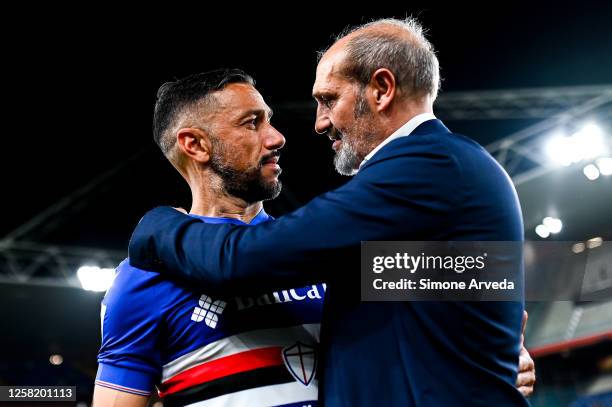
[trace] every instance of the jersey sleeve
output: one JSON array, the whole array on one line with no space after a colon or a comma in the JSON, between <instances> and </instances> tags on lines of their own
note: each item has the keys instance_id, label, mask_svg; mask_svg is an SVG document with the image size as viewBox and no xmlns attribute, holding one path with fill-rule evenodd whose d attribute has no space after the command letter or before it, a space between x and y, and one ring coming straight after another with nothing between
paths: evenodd
<instances>
[{"instance_id":1,"label":"jersey sleeve","mask_svg":"<svg viewBox=\"0 0 612 407\"><path fill-rule=\"evenodd\" d=\"M126 259L117 269L115 280L102 301L101 310L101 321L102 341L98 356L99 365L95 383L98 385L138 395L148 396L160 380L162 365L162 350L160 334L163 330L163 320L159 301L155 294L154 274L130 267Z\"/></svg>"}]
</instances>

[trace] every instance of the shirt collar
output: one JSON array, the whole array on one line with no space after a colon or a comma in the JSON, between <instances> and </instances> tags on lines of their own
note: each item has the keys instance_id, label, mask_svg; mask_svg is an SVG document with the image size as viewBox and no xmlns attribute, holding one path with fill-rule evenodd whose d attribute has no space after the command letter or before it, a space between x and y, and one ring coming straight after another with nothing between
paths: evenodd
<instances>
[{"instance_id":1,"label":"shirt collar","mask_svg":"<svg viewBox=\"0 0 612 407\"><path fill-rule=\"evenodd\" d=\"M235 218L219 217L209 217L192 214L188 215L202 220L206 223L218 224L219 223L228 223L242 225L254 225L275 219L273 217L267 214L263 208L262 208L258 214L252 219L250 223L247 223Z\"/></svg>"},{"instance_id":2,"label":"shirt collar","mask_svg":"<svg viewBox=\"0 0 612 407\"><path fill-rule=\"evenodd\" d=\"M419 126L423 123L430 120L436 119L435 115L431 113L422 113L412 118L402 126L384 140L369 153L360 164L359 168L366 164L376 153L386 145L392 141L399 138L408 136ZM355 170L354 173L358 173L358 170Z\"/></svg>"}]
</instances>

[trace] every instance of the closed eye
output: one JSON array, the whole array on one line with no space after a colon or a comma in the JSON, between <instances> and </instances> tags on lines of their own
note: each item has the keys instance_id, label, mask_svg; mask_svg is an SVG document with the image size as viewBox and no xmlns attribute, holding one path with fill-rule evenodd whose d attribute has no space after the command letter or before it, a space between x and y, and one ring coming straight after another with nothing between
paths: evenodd
<instances>
[{"instance_id":1,"label":"closed eye","mask_svg":"<svg viewBox=\"0 0 612 407\"><path fill-rule=\"evenodd\" d=\"M329 109L332 107L335 101L335 98L327 95L321 95L316 97L317 100L320 104Z\"/></svg>"}]
</instances>

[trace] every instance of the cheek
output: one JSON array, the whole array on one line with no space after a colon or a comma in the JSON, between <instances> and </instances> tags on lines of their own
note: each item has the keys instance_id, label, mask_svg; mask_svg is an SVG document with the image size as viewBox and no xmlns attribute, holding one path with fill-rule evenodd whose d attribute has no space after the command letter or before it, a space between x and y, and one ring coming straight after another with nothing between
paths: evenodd
<instances>
[{"instance_id":1,"label":"cheek","mask_svg":"<svg viewBox=\"0 0 612 407\"><path fill-rule=\"evenodd\" d=\"M228 158L234 165L236 169L241 169L245 170L256 166L259 164L260 154L260 148L253 142L246 140L241 141L233 144L228 152Z\"/></svg>"},{"instance_id":2,"label":"cheek","mask_svg":"<svg viewBox=\"0 0 612 407\"><path fill-rule=\"evenodd\" d=\"M343 105L339 105L335 110L330 116L330 119L336 128L340 130L345 129L350 129L354 127L355 122L355 118L352 111L349 106Z\"/></svg>"}]
</instances>

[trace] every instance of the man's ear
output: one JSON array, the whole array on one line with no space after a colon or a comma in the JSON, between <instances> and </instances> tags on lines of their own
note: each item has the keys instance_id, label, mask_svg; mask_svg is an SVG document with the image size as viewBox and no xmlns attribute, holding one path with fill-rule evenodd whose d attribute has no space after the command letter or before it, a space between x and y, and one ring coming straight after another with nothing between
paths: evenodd
<instances>
[{"instance_id":1,"label":"man's ear","mask_svg":"<svg viewBox=\"0 0 612 407\"><path fill-rule=\"evenodd\" d=\"M388 68L378 68L373 74L369 84L372 90L373 100L376 110L380 112L388 109L395 96L397 91L396 84L396 79L393 73Z\"/></svg>"},{"instance_id":2,"label":"man's ear","mask_svg":"<svg viewBox=\"0 0 612 407\"><path fill-rule=\"evenodd\" d=\"M179 149L188 157L193 160L200 163L206 163L210 161L211 155L211 144L207 133L201 129L195 128L182 128L178 130L176 137Z\"/></svg>"}]
</instances>

